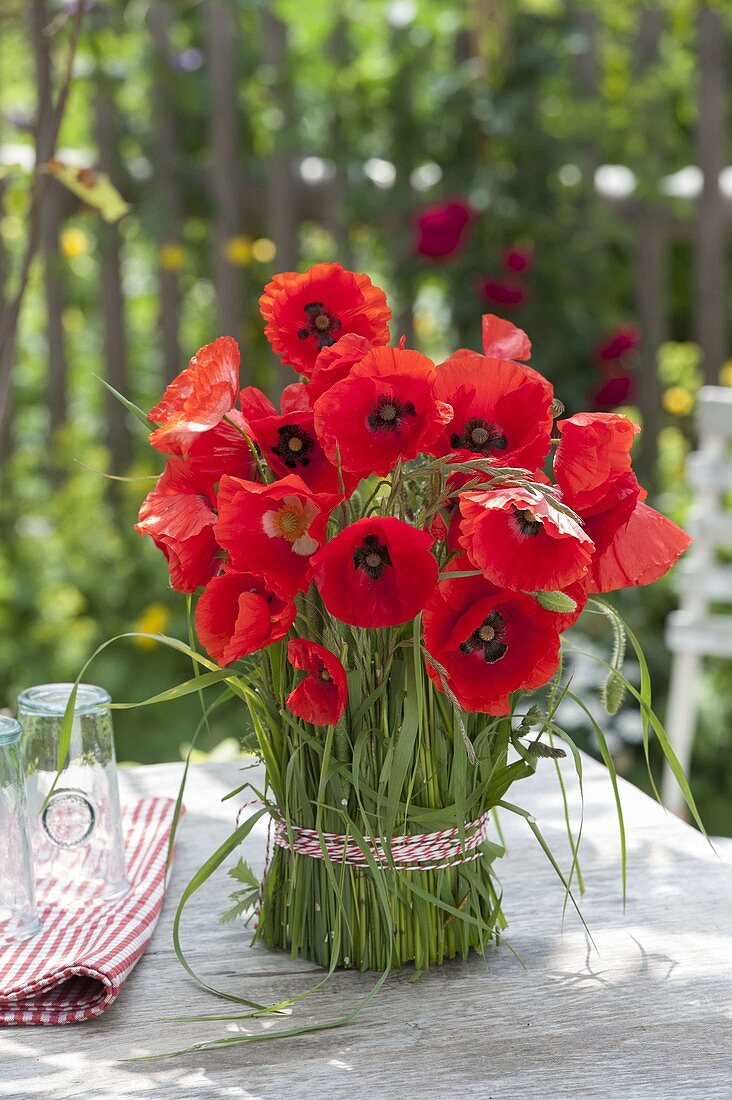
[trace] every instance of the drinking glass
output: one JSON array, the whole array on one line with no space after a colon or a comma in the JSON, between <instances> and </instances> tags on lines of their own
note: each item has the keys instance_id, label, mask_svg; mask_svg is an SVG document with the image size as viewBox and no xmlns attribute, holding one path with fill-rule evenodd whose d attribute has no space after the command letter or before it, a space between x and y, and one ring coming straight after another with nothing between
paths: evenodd
<instances>
[{"instance_id":1,"label":"drinking glass","mask_svg":"<svg viewBox=\"0 0 732 1100\"><path fill-rule=\"evenodd\" d=\"M39 932L41 928L36 911L34 874L28 832L28 814L21 751L21 725L14 719L0 714L0 946L27 939Z\"/></svg>"},{"instance_id":2,"label":"drinking glass","mask_svg":"<svg viewBox=\"0 0 732 1100\"><path fill-rule=\"evenodd\" d=\"M95 900L112 900L128 891L109 693L99 687L80 683L77 691L69 749L65 763L57 780L58 747L63 718L73 685L62 683L36 686L23 691L18 700L18 716L23 729L23 745L34 860L38 879L54 880L67 906Z\"/></svg>"}]
</instances>

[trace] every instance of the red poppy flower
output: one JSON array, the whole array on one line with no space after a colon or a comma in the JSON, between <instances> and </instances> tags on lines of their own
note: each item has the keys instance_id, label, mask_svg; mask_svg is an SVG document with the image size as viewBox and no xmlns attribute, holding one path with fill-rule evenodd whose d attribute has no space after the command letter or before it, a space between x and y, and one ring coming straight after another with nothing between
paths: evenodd
<instances>
[{"instance_id":1,"label":"red poppy flower","mask_svg":"<svg viewBox=\"0 0 732 1100\"><path fill-rule=\"evenodd\" d=\"M294 412L299 412L310 411L312 406L311 386L305 383L297 382L290 384L283 388L280 398L280 409L283 414Z\"/></svg>"},{"instance_id":2,"label":"red poppy flower","mask_svg":"<svg viewBox=\"0 0 732 1100\"><path fill-rule=\"evenodd\" d=\"M327 649L313 642L303 639L294 639L288 642L288 660L295 668L308 671L306 677L287 697L286 704L290 711L305 721L320 726L335 725L345 710L347 699L347 680L345 671L339 659Z\"/></svg>"},{"instance_id":3,"label":"red poppy flower","mask_svg":"<svg viewBox=\"0 0 732 1100\"><path fill-rule=\"evenodd\" d=\"M293 601L283 599L273 592L260 574L236 571L227 567L210 581L198 600L195 615L196 632L207 653L223 667L282 638L292 626L296 616L296 608Z\"/></svg>"},{"instance_id":4,"label":"red poppy flower","mask_svg":"<svg viewBox=\"0 0 732 1100\"><path fill-rule=\"evenodd\" d=\"M482 318L482 338L484 355L492 358L525 361L529 360L531 355L531 341L525 332L510 322L493 314L484 314Z\"/></svg>"},{"instance_id":5,"label":"red poppy flower","mask_svg":"<svg viewBox=\"0 0 732 1100\"><path fill-rule=\"evenodd\" d=\"M557 670L559 659L559 634L551 612L543 610L532 597L519 592L501 591L480 576L439 582L423 614L424 641L426 650L446 672L447 685L465 709L495 715L508 714L510 709L509 693L519 689L532 689L547 683ZM440 671L427 659L426 666L429 675L440 690L444 690Z\"/></svg>"},{"instance_id":6,"label":"red poppy flower","mask_svg":"<svg viewBox=\"0 0 732 1100\"><path fill-rule=\"evenodd\" d=\"M591 398L594 405L601 409L610 409L627 404L632 401L635 389L635 377L626 371L615 371L607 374L604 380L592 393Z\"/></svg>"},{"instance_id":7,"label":"red poppy flower","mask_svg":"<svg viewBox=\"0 0 732 1100\"><path fill-rule=\"evenodd\" d=\"M526 289L523 285L512 280L499 278L489 278L481 281L478 290L479 296L488 302L497 304L506 308L517 308L523 305L528 297Z\"/></svg>"},{"instance_id":8,"label":"red poppy flower","mask_svg":"<svg viewBox=\"0 0 732 1100\"><path fill-rule=\"evenodd\" d=\"M313 411L266 417L250 422L249 429L260 448L265 459L279 479L291 473L297 473L311 490L318 493L340 493L340 481L337 468L328 459L315 432ZM343 476L345 489L348 494L354 489L358 479L344 471Z\"/></svg>"},{"instance_id":9,"label":"red poppy flower","mask_svg":"<svg viewBox=\"0 0 732 1100\"><path fill-rule=\"evenodd\" d=\"M337 495L313 493L299 476L291 474L269 486L226 476L221 481L218 494L218 522L215 529L217 541L228 553L229 563L233 568L263 572L272 588L279 593L290 595L308 588L313 570L310 558L323 544L330 512L341 498Z\"/></svg>"},{"instance_id":10,"label":"red poppy flower","mask_svg":"<svg viewBox=\"0 0 732 1100\"><path fill-rule=\"evenodd\" d=\"M140 534L151 536L168 561L171 586L178 591L191 593L210 579L219 568L221 555L213 533L216 516L214 511L215 499L211 482L196 476L191 470L187 462L181 459L169 459L153 491L147 495L141 506L135 530Z\"/></svg>"},{"instance_id":11,"label":"red poppy flower","mask_svg":"<svg viewBox=\"0 0 732 1100\"><path fill-rule=\"evenodd\" d=\"M452 408L437 399L435 388L437 373L432 361L415 351L389 347L375 349L353 367L347 377L334 385L316 401L314 409L316 433L330 462L337 464L339 455L343 469L363 477L371 474L386 475L398 460L413 459L418 453L429 451L452 416Z\"/></svg>"},{"instance_id":12,"label":"red poppy flower","mask_svg":"<svg viewBox=\"0 0 732 1100\"><path fill-rule=\"evenodd\" d=\"M150 445L165 453L179 455L186 454L197 436L215 427L234 405L238 382L239 350L235 340L230 337L220 337L212 343L201 348L191 360L189 364L166 389L160 402L148 413L148 419L159 426L150 435Z\"/></svg>"},{"instance_id":13,"label":"red poppy flower","mask_svg":"<svg viewBox=\"0 0 732 1100\"><path fill-rule=\"evenodd\" d=\"M243 388L239 395L239 403L243 417L250 422L268 416L277 415L277 409L269 398L259 388L251 386Z\"/></svg>"},{"instance_id":14,"label":"red poppy flower","mask_svg":"<svg viewBox=\"0 0 732 1100\"><path fill-rule=\"evenodd\" d=\"M557 428L561 435L554 462L554 475L567 505L584 517L603 510L615 500L613 489L615 485L623 486L624 477L631 469L630 453L634 440L640 429L625 416L606 413L580 413L570 418L558 421Z\"/></svg>"},{"instance_id":15,"label":"red poppy flower","mask_svg":"<svg viewBox=\"0 0 732 1100\"><path fill-rule=\"evenodd\" d=\"M596 349L595 354L596 359L603 362L616 360L621 358L629 352L637 349L640 345L642 337L640 329L635 324L626 324L617 327L606 334Z\"/></svg>"},{"instance_id":16,"label":"red poppy flower","mask_svg":"<svg viewBox=\"0 0 732 1100\"><path fill-rule=\"evenodd\" d=\"M348 333L331 346L323 349L319 354L308 387L312 404L335 383L346 377L354 365L362 360L373 347L370 341L354 333Z\"/></svg>"},{"instance_id":17,"label":"red poppy flower","mask_svg":"<svg viewBox=\"0 0 732 1100\"><path fill-rule=\"evenodd\" d=\"M197 436L189 448L186 458L189 469L197 476L214 484L226 473L252 480L256 477L257 469L248 438L249 434L247 424L240 412L232 408L225 418L214 428Z\"/></svg>"},{"instance_id":18,"label":"red poppy flower","mask_svg":"<svg viewBox=\"0 0 732 1100\"><path fill-rule=\"evenodd\" d=\"M436 395L453 406L453 419L442 435L435 449L441 454L456 452L464 461L473 456L489 459L497 465L533 470L541 466L550 448L553 392L551 385L537 373L511 361L487 358L475 352L461 349L438 367Z\"/></svg>"},{"instance_id":19,"label":"red poppy flower","mask_svg":"<svg viewBox=\"0 0 732 1100\"><path fill-rule=\"evenodd\" d=\"M534 260L534 255L533 250L529 247L514 245L506 249L503 254L503 265L505 269L520 274L526 274L533 268Z\"/></svg>"},{"instance_id":20,"label":"red poppy flower","mask_svg":"<svg viewBox=\"0 0 732 1100\"><path fill-rule=\"evenodd\" d=\"M458 497L461 515L460 542L474 563L493 584L515 590L533 591L562 589L587 574L594 546L592 540L575 520L549 503L543 496L518 487L494 490L467 492Z\"/></svg>"},{"instance_id":21,"label":"red poppy flower","mask_svg":"<svg viewBox=\"0 0 732 1100\"><path fill-rule=\"evenodd\" d=\"M691 542L690 536L671 521L639 500L625 522L616 528L605 547L594 556L587 589L591 592L607 592L621 588L647 585L656 581L672 567ZM588 521L589 529L594 521Z\"/></svg>"},{"instance_id":22,"label":"red poppy flower","mask_svg":"<svg viewBox=\"0 0 732 1100\"><path fill-rule=\"evenodd\" d=\"M358 627L385 627L398 625L412 619L423 609L437 582L438 570L437 561L430 551L432 536L393 517L380 518L366 518L348 526L318 552L314 557L315 582L328 611L342 621Z\"/></svg>"},{"instance_id":23,"label":"red poppy flower","mask_svg":"<svg viewBox=\"0 0 732 1100\"><path fill-rule=\"evenodd\" d=\"M415 221L417 231L416 252L423 257L430 259L445 259L455 254L464 242L465 234L474 214L468 203L463 200L454 200L433 205L425 208L417 214Z\"/></svg>"},{"instance_id":24,"label":"red poppy flower","mask_svg":"<svg viewBox=\"0 0 732 1100\"><path fill-rule=\"evenodd\" d=\"M354 332L377 345L388 344L390 311L383 291L373 285L367 275L347 271L340 264L321 263L312 267L304 274L290 272L279 274L267 285L259 302L260 311L266 323L265 334L276 354L304 375L311 375L320 350L331 345L347 332Z\"/></svg>"}]
</instances>

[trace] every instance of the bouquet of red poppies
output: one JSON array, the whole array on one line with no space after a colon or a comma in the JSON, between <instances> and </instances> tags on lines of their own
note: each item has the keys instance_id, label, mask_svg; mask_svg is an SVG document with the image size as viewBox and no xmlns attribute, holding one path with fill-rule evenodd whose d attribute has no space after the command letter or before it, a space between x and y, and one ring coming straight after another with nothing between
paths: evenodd
<instances>
[{"instance_id":1,"label":"bouquet of red poppies","mask_svg":"<svg viewBox=\"0 0 732 1100\"><path fill-rule=\"evenodd\" d=\"M151 444L167 456L165 470L141 507L137 529L164 551L173 588L196 596L195 630L207 657L190 649L202 670L185 691L220 684L246 704L267 780L259 808L240 824L207 873L267 814L271 823L271 850L262 889L244 868L244 900L258 909L257 937L323 964L383 970L412 961L418 970L486 946L505 925L491 864L502 852L495 811L522 812L506 795L513 783L533 774L540 758L564 755L557 705L572 689L561 681L561 640L588 603L609 618L614 636L605 692L607 707L616 709L626 688L640 701L645 728L653 727L673 760L646 686L629 685L622 671L625 632L619 617L595 594L653 582L665 573L688 545L688 535L647 505L630 463L637 426L623 415L580 413L564 419L550 383L528 363L532 345L523 331L493 315L483 317L482 351L460 349L439 365L401 342L391 344L386 296L364 275L321 263L303 274L281 273L268 284L259 303L271 348L299 376L281 394L279 410L258 388L240 388L238 347L226 336L201 349L150 412ZM575 864L563 880L570 890Z\"/></svg>"}]
</instances>

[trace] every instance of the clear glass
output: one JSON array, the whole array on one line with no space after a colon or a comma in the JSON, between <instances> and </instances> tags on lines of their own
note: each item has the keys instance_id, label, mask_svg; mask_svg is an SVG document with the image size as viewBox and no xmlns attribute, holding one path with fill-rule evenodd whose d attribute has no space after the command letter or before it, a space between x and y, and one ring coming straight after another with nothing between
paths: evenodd
<instances>
[{"instance_id":1,"label":"clear glass","mask_svg":"<svg viewBox=\"0 0 732 1100\"><path fill-rule=\"evenodd\" d=\"M21 747L21 725L14 719L0 714L0 947L30 938L41 930L36 908L34 875L29 838L29 826Z\"/></svg>"},{"instance_id":2,"label":"clear glass","mask_svg":"<svg viewBox=\"0 0 732 1100\"><path fill-rule=\"evenodd\" d=\"M100 687L82 684L78 687L68 758L57 782L57 754L63 717L73 684L38 685L23 692L18 699L18 717L23 729L23 747L34 859L39 886L45 878L57 880L65 905L117 898L129 889L126 872L113 733L109 694Z\"/></svg>"}]
</instances>

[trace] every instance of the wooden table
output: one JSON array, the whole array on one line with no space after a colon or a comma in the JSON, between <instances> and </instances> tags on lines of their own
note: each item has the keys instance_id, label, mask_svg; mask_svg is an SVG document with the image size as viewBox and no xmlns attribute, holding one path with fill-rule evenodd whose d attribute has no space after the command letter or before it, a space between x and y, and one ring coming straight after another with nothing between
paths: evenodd
<instances>
[{"instance_id":1,"label":"wooden table","mask_svg":"<svg viewBox=\"0 0 732 1100\"><path fill-rule=\"evenodd\" d=\"M410 973L396 974L352 1026L307 1036L130 1064L119 1059L180 1047L202 1039L277 1028L278 1021L165 1023L164 1016L224 1013L229 1006L198 988L182 971L171 946L171 923L176 901L192 874L230 829L236 806L219 800L237 782L239 763L193 767L186 800L189 811L181 834L169 897L154 938L115 1005L97 1021L57 1028L17 1028L0 1031L0 1096L21 1100L75 1097L122 1100L150 1096L156 1100L288 1098L502 1098L725 1098L732 1098L732 869L718 858L699 835L629 785L622 784L629 839L629 891L627 911L622 910L616 818L605 769L585 759L585 821L582 864L588 889L581 907L598 948L595 952L570 908L561 931L563 890L523 820L502 815L510 851L501 870L512 945L525 966L504 946L465 963L450 963L410 984ZM222 870L190 904L184 938L191 962L215 984L267 1004L313 984L316 968L262 948L248 948L249 934L239 925L221 925L217 919L231 884ZM551 845L568 863L561 802L552 761L541 761L537 777L515 788L511 797L534 812ZM294 1011L299 1022L337 1018L370 988L370 976L341 972ZM123 797L175 792L181 772L180 764L123 770ZM257 870L263 865L264 825L247 843L245 855ZM575 817L580 810L574 782L572 804Z\"/></svg>"}]
</instances>

